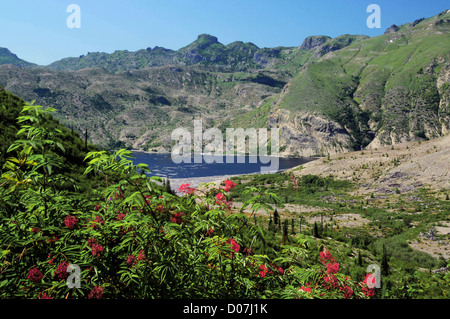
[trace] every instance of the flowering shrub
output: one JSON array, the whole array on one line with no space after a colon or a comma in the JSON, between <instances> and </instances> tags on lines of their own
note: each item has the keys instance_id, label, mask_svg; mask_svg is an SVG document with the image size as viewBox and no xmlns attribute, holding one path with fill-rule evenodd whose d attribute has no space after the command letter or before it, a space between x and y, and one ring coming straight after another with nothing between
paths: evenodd
<instances>
[{"instance_id":1,"label":"flowering shrub","mask_svg":"<svg viewBox=\"0 0 450 319\"><path fill-rule=\"evenodd\" d=\"M182 184L179 188L178 191L189 195L190 194L194 193L195 192L195 188L190 187L190 184L188 183L184 183L186 184Z\"/></svg>"},{"instance_id":2,"label":"flowering shrub","mask_svg":"<svg viewBox=\"0 0 450 319\"><path fill-rule=\"evenodd\" d=\"M27 106L19 121L29 123L20 131L24 138L11 145L10 150L17 150L19 157L10 159L0 181L0 243L2 251L0 267L0 298L86 298L90 299L111 298L316 298L361 298L370 297L371 289L339 274L340 266L327 250L320 253L321 268L314 266L305 269L303 261L309 254L305 244L313 239L303 235L296 236L273 258L258 253L257 245L264 246L265 232L249 220L260 207L270 211L271 207L263 199L277 200L270 192L253 188L246 190L254 196L243 204L242 209L250 207L252 212L250 217L243 213L230 211L231 201L228 193L237 185L228 179L224 187L198 191L184 183L179 190L184 196L176 196L164 190L159 177L147 177L148 169L144 164L133 166L130 151L120 150L111 154L105 151L88 153L85 176L103 176L104 184L90 190L90 196L60 189L60 184L67 181L67 176L55 173L52 167L57 167L63 159L54 152L58 145L51 142L51 133L39 126L43 112L39 107ZM66 271L72 263L81 269L79 289L67 286L70 274Z\"/></svg>"},{"instance_id":3,"label":"flowering shrub","mask_svg":"<svg viewBox=\"0 0 450 319\"><path fill-rule=\"evenodd\" d=\"M367 287L366 278L361 282L355 282L350 277L339 274L340 265L325 247L319 254L319 260L322 266L320 267L314 267L308 270L303 270L303 277L306 277L299 289L292 287L286 291L289 297L304 298L323 298L334 299L343 298L347 299L354 298L362 299L374 297L374 289Z\"/></svg>"}]
</instances>

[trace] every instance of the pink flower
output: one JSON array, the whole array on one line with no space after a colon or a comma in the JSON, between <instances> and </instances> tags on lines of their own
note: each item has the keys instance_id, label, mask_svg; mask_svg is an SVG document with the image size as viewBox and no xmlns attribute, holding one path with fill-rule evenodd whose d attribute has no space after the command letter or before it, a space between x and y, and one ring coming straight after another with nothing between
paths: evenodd
<instances>
[{"instance_id":1,"label":"pink flower","mask_svg":"<svg viewBox=\"0 0 450 319\"><path fill-rule=\"evenodd\" d=\"M92 225L90 226L94 229L97 229L98 227L98 225L104 225L105 222L104 221L102 217L102 216L99 215L95 217Z\"/></svg>"},{"instance_id":2,"label":"pink flower","mask_svg":"<svg viewBox=\"0 0 450 319\"><path fill-rule=\"evenodd\" d=\"M136 263L135 257L132 255L128 255L128 257L126 261L126 263L130 265L130 266L134 266Z\"/></svg>"},{"instance_id":3,"label":"pink flower","mask_svg":"<svg viewBox=\"0 0 450 319\"><path fill-rule=\"evenodd\" d=\"M43 293L39 293L38 296L39 299L53 299L49 294L48 296L46 292Z\"/></svg>"},{"instance_id":4,"label":"pink flower","mask_svg":"<svg viewBox=\"0 0 450 319\"><path fill-rule=\"evenodd\" d=\"M298 182L296 178L295 179L294 175L291 174L291 176L290 174L293 186L293 190L297 191L298 189Z\"/></svg>"},{"instance_id":5,"label":"pink flower","mask_svg":"<svg viewBox=\"0 0 450 319\"><path fill-rule=\"evenodd\" d=\"M324 281L323 287L326 289L337 288L339 285L339 283L337 279L334 275L327 275L323 278L324 280Z\"/></svg>"},{"instance_id":6,"label":"pink flower","mask_svg":"<svg viewBox=\"0 0 450 319\"><path fill-rule=\"evenodd\" d=\"M190 184L188 183L184 184L183 184L179 187L178 191L181 192L182 192L186 194L191 194L195 192L195 188L190 187Z\"/></svg>"},{"instance_id":7,"label":"pink flower","mask_svg":"<svg viewBox=\"0 0 450 319\"><path fill-rule=\"evenodd\" d=\"M182 223L182 218L185 214L182 212L178 212L180 213L176 213L172 216L171 220L173 223L180 224Z\"/></svg>"},{"instance_id":8,"label":"pink flower","mask_svg":"<svg viewBox=\"0 0 450 319\"><path fill-rule=\"evenodd\" d=\"M259 276L260 278L264 278L267 275L268 271L268 267L267 269L266 265L262 264L259 267L260 271L259 272Z\"/></svg>"},{"instance_id":9,"label":"pink flower","mask_svg":"<svg viewBox=\"0 0 450 319\"><path fill-rule=\"evenodd\" d=\"M232 189L236 187L237 185L237 184L227 179L226 181L225 179L225 187L223 189L228 192Z\"/></svg>"},{"instance_id":10,"label":"pink flower","mask_svg":"<svg viewBox=\"0 0 450 319\"><path fill-rule=\"evenodd\" d=\"M95 256L99 255L104 249L104 247L98 244L94 244L91 248L92 248L92 255Z\"/></svg>"},{"instance_id":11,"label":"pink flower","mask_svg":"<svg viewBox=\"0 0 450 319\"><path fill-rule=\"evenodd\" d=\"M74 229L78 221L78 220L75 216L67 215L64 221L65 226L69 228L70 229Z\"/></svg>"},{"instance_id":12,"label":"pink flower","mask_svg":"<svg viewBox=\"0 0 450 319\"><path fill-rule=\"evenodd\" d=\"M156 208L156 212L157 211L160 213L165 213L165 210L163 204L158 204Z\"/></svg>"},{"instance_id":13,"label":"pink flower","mask_svg":"<svg viewBox=\"0 0 450 319\"><path fill-rule=\"evenodd\" d=\"M144 250L140 250L139 254L138 255L138 260L143 260L145 257L145 252Z\"/></svg>"},{"instance_id":14,"label":"pink flower","mask_svg":"<svg viewBox=\"0 0 450 319\"><path fill-rule=\"evenodd\" d=\"M123 220L126 216L126 214L124 213L120 213L117 215L117 219L115 220L119 221Z\"/></svg>"},{"instance_id":15,"label":"pink flower","mask_svg":"<svg viewBox=\"0 0 450 319\"><path fill-rule=\"evenodd\" d=\"M280 267L278 267L278 271L280 275L283 275L284 273L284 269Z\"/></svg>"},{"instance_id":16,"label":"pink flower","mask_svg":"<svg viewBox=\"0 0 450 319\"><path fill-rule=\"evenodd\" d=\"M350 287L346 285L347 286L340 287L341 292L343 292L345 298L348 299L352 296L353 292L353 291Z\"/></svg>"},{"instance_id":17,"label":"pink flower","mask_svg":"<svg viewBox=\"0 0 450 319\"><path fill-rule=\"evenodd\" d=\"M57 275L60 280L64 280L68 278L69 276L69 272L68 274L67 269L69 265L65 260L58 265L56 272Z\"/></svg>"},{"instance_id":18,"label":"pink flower","mask_svg":"<svg viewBox=\"0 0 450 319\"><path fill-rule=\"evenodd\" d=\"M363 278L362 286L362 290L365 296L370 297L376 296L375 295L375 291L373 287L375 286L376 280L373 274L368 273L364 279ZM369 280L371 280L370 284L371 285L369 286L373 288L369 288L368 281Z\"/></svg>"},{"instance_id":19,"label":"pink flower","mask_svg":"<svg viewBox=\"0 0 450 319\"><path fill-rule=\"evenodd\" d=\"M97 243L95 238L90 238L88 241L88 247L90 247L92 251L92 255L95 256L99 255L104 249L104 247Z\"/></svg>"},{"instance_id":20,"label":"pink flower","mask_svg":"<svg viewBox=\"0 0 450 319\"><path fill-rule=\"evenodd\" d=\"M224 194L220 192L219 193L215 195L216 200L216 204L221 205L223 204L224 205L229 208L231 207L231 202L226 200L226 198Z\"/></svg>"},{"instance_id":21,"label":"pink flower","mask_svg":"<svg viewBox=\"0 0 450 319\"><path fill-rule=\"evenodd\" d=\"M312 289L309 287L300 286L302 287L298 290L303 290L303 291L311 293Z\"/></svg>"},{"instance_id":22,"label":"pink flower","mask_svg":"<svg viewBox=\"0 0 450 319\"><path fill-rule=\"evenodd\" d=\"M35 283L39 283L42 280L43 276L42 272L38 269L36 268L32 268L29 272L27 279L28 279Z\"/></svg>"},{"instance_id":23,"label":"pink flower","mask_svg":"<svg viewBox=\"0 0 450 319\"><path fill-rule=\"evenodd\" d=\"M95 286L91 291L88 296L88 299L101 299L103 295L104 291L103 287L97 286Z\"/></svg>"},{"instance_id":24,"label":"pink flower","mask_svg":"<svg viewBox=\"0 0 450 319\"><path fill-rule=\"evenodd\" d=\"M95 238L91 238L89 239L88 240L87 246L89 247L93 247L91 246L97 242Z\"/></svg>"},{"instance_id":25,"label":"pink flower","mask_svg":"<svg viewBox=\"0 0 450 319\"><path fill-rule=\"evenodd\" d=\"M328 263L327 266L327 273L331 274L335 274L338 273L339 269L339 263Z\"/></svg>"},{"instance_id":26,"label":"pink flower","mask_svg":"<svg viewBox=\"0 0 450 319\"><path fill-rule=\"evenodd\" d=\"M231 244L231 249L236 252L238 252L240 250L240 246L233 238L229 238L226 243Z\"/></svg>"},{"instance_id":27,"label":"pink flower","mask_svg":"<svg viewBox=\"0 0 450 319\"><path fill-rule=\"evenodd\" d=\"M219 192L219 193L215 195L216 200L216 204L217 203L221 201L224 201L226 198L223 193Z\"/></svg>"},{"instance_id":28,"label":"pink flower","mask_svg":"<svg viewBox=\"0 0 450 319\"><path fill-rule=\"evenodd\" d=\"M319 261L323 264L325 264L327 261L334 262L335 260L331 254L327 249L322 250L320 253Z\"/></svg>"}]
</instances>

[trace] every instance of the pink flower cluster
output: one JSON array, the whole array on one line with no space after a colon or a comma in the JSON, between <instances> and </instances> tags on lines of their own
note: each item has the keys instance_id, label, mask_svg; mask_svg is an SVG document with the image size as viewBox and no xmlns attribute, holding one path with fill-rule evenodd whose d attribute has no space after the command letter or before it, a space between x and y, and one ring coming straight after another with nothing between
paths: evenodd
<instances>
[{"instance_id":1,"label":"pink flower cluster","mask_svg":"<svg viewBox=\"0 0 450 319\"><path fill-rule=\"evenodd\" d=\"M274 272L268 268L265 264L261 264L258 269L259 269L258 275L260 278L264 278L268 275L272 275ZM284 269L281 267L279 267L271 263L269 265L277 270L279 275L283 275L284 273Z\"/></svg>"},{"instance_id":2,"label":"pink flower cluster","mask_svg":"<svg viewBox=\"0 0 450 319\"><path fill-rule=\"evenodd\" d=\"M28 279L35 283L39 283L43 278L43 275L41 271L37 268L32 268L29 272L27 278Z\"/></svg>"},{"instance_id":3,"label":"pink flower cluster","mask_svg":"<svg viewBox=\"0 0 450 319\"><path fill-rule=\"evenodd\" d=\"M97 215L94 219L92 225L90 226L94 229L96 229L100 226L98 225L104 225L105 222L104 221L102 217L103 216Z\"/></svg>"},{"instance_id":4,"label":"pink flower cluster","mask_svg":"<svg viewBox=\"0 0 450 319\"><path fill-rule=\"evenodd\" d=\"M178 191L186 194L191 194L195 192L195 188L190 187L190 184L188 183L184 183L186 184L182 184L179 188Z\"/></svg>"},{"instance_id":5,"label":"pink flower cluster","mask_svg":"<svg viewBox=\"0 0 450 319\"><path fill-rule=\"evenodd\" d=\"M69 272L68 274L67 269L69 265L69 263L65 261L64 261L59 264L55 273L60 280L64 280L68 278L69 276Z\"/></svg>"},{"instance_id":6,"label":"pink flower cluster","mask_svg":"<svg viewBox=\"0 0 450 319\"><path fill-rule=\"evenodd\" d=\"M293 186L293 190L297 191L298 189L298 182L296 178L295 178L293 174L290 175L292 182Z\"/></svg>"},{"instance_id":7,"label":"pink flower cluster","mask_svg":"<svg viewBox=\"0 0 450 319\"><path fill-rule=\"evenodd\" d=\"M345 277L341 283L336 275L339 271L340 267L339 263L337 263L335 259L327 249L320 252L319 260L323 266L322 275L318 281L314 284L308 282L305 286L301 286L299 290L306 292L312 297L316 297L315 293L317 288L323 288L327 292L331 292L337 290L341 293L343 297L347 299L351 298L354 294L353 290L350 286L351 279L349 277ZM323 297L327 294L323 291L316 296L318 297Z\"/></svg>"},{"instance_id":8,"label":"pink flower cluster","mask_svg":"<svg viewBox=\"0 0 450 319\"><path fill-rule=\"evenodd\" d=\"M259 267L259 277L262 278L266 277L267 274L272 274L273 272L268 270L267 266L265 264L261 264Z\"/></svg>"},{"instance_id":9,"label":"pink flower cluster","mask_svg":"<svg viewBox=\"0 0 450 319\"><path fill-rule=\"evenodd\" d=\"M324 250L320 252L319 261L323 264L325 265L328 262L335 262L335 260L333 256L331 254L327 249L324 249Z\"/></svg>"},{"instance_id":10,"label":"pink flower cluster","mask_svg":"<svg viewBox=\"0 0 450 319\"><path fill-rule=\"evenodd\" d=\"M186 215L182 212L177 212L179 213L174 213L171 219L172 222L177 224L181 224L182 222L182 217Z\"/></svg>"},{"instance_id":11,"label":"pink flower cluster","mask_svg":"<svg viewBox=\"0 0 450 319\"><path fill-rule=\"evenodd\" d=\"M238 185L237 184L227 179L226 181L225 179L225 186L222 188L227 192L232 191L230 190L234 188Z\"/></svg>"},{"instance_id":12,"label":"pink flower cluster","mask_svg":"<svg viewBox=\"0 0 450 319\"><path fill-rule=\"evenodd\" d=\"M373 297L375 296L375 292L374 288L369 288L369 286L367 283L370 279L371 281L371 287L374 287L376 282L374 281L376 280L375 277L371 276L372 275L368 273L362 282L362 290L365 296L369 297Z\"/></svg>"},{"instance_id":13,"label":"pink flower cluster","mask_svg":"<svg viewBox=\"0 0 450 319\"><path fill-rule=\"evenodd\" d=\"M132 267L134 266L140 261L145 259L145 254L144 250L140 250L140 251L137 257L136 257L133 255L128 255L126 262L126 263Z\"/></svg>"},{"instance_id":14,"label":"pink flower cluster","mask_svg":"<svg viewBox=\"0 0 450 319\"><path fill-rule=\"evenodd\" d=\"M76 227L78 220L75 216L67 215L64 221L65 226L69 228L70 229L74 229Z\"/></svg>"},{"instance_id":15,"label":"pink flower cluster","mask_svg":"<svg viewBox=\"0 0 450 319\"><path fill-rule=\"evenodd\" d=\"M339 269L339 263L328 263L327 266L327 273L330 274L334 274L338 273Z\"/></svg>"},{"instance_id":16,"label":"pink flower cluster","mask_svg":"<svg viewBox=\"0 0 450 319\"><path fill-rule=\"evenodd\" d=\"M97 243L96 239L94 238L90 238L88 241L88 247L90 247L92 251L92 254L95 258L95 256L99 256L100 254L104 249L104 247Z\"/></svg>"},{"instance_id":17,"label":"pink flower cluster","mask_svg":"<svg viewBox=\"0 0 450 319\"><path fill-rule=\"evenodd\" d=\"M238 252L239 251L241 247L237 241L235 239L231 238L229 238L226 243L229 244L231 244L231 248L234 252Z\"/></svg>"},{"instance_id":18,"label":"pink flower cluster","mask_svg":"<svg viewBox=\"0 0 450 319\"><path fill-rule=\"evenodd\" d=\"M216 200L216 204L221 205L223 205L227 207L227 208L231 208L231 202L227 200L226 196L222 193L220 192L215 195Z\"/></svg>"},{"instance_id":19,"label":"pink flower cluster","mask_svg":"<svg viewBox=\"0 0 450 319\"><path fill-rule=\"evenodd\" d=\"M101 299L103 295L104 291L103 287L97 286L95 286L88 295L88 299Z\"/></svg>"}]
</instances>

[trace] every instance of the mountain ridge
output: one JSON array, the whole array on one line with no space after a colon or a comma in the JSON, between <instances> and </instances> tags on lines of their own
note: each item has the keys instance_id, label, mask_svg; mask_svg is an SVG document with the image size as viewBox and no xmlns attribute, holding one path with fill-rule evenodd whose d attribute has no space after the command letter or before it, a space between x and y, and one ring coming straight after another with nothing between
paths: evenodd
<instances>
[{"instance_id":1,"label":"mountain ridge","mask_svg":"<svg viewBox=\"0 0 450 319\"><path fill-rule=\"evenodd\" d=\"M29 67L27 68L33 67L37 67L37 65L33 63L26 61L22 59L18 58L18 56L10 51L10 50L6 48L0 47L0 65L6 64L10 64L15 65L21 67Z\"/></svg>"}]
</instances>

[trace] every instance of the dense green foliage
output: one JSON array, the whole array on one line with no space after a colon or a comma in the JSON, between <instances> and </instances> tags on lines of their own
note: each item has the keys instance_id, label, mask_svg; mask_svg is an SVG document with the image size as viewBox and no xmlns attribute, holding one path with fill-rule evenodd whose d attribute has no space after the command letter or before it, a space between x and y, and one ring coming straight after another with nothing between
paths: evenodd
<instances>
[{"instance_id":1,"label":"dense green foliage","mask_svg":"<svg viewBox=\"0 0 450 319\"><path fill-rule=\"evenodd\" d=\"M79 182L79 186L86 191L95 180L85 178L82 174L87 165L83 161L87 152L97 150L98 148L79 137L79 135L60 124L58 120L48 114L44 114L40 120L40 124L45 130L53 132L51 137L53 142L62 146L53 150L48 149L48 152L58 157L61 162L59 166L52 168L58 173L63 173L68 177ZM16 121L26 103L21 99L0 87L0 134L1 138L0 151L0 166L4 165L7 158L13 155L17 156L17 152L13 151L9 153L7 151L9 147L17 138L17 134L20 129L20 124ZM64 186L73 191L75 190L69 183Z\"/></svg>"}]
</instances>

